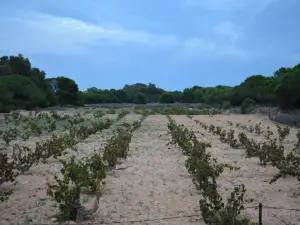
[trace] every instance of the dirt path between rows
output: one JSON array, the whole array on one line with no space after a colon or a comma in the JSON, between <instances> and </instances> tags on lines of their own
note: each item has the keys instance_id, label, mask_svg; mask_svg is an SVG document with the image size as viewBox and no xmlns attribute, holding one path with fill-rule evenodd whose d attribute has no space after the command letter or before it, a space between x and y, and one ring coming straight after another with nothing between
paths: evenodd
<instances>
[{"instance_id":1,"label":"dirt path between rows","mask_svg":"<svg viewBox=\"0 0 300 225\"><path fill-rule=\"evenodd\" d=\"M0 225L13 224L26 224L26 220L30 224L53 224L55 220L52 218L57 211L58 204L51 200L46 193L46 186L47 179L52 179L55 174L59 173L62 165L56 160L51 157L46 164L40 163L36 166L33 166L26 174L17 176L17 186L6 184L1 188L14 188L14 193L10 197L7 203L0 204ZM115 129L118 124L125 122L131 122L140 118L140 115L134 115L130 114L123 119L113 124L110 128L89 136L88 138L75 145L79 152L75 152L69 149L67 150L68 154L61 158L70 158L71 155L75 155L78 160L89 155L95 150L97 150L103 146L108 138L112 137L112 130ZM84 205L89 208L93 207L94 197L85 196L89 201ZM28 146L35 146L34 141L30 140L27 143ZM115 119L115 115L111 117Z\"/></svg>"},{"instance_id":2,"label":"dirt path between rows","mask_svg":"<svg viewBox=\"0 0 300 225\"><path fill-rule=\"evenodd\" d=\"M219 193L226 199L235 186L241 184L245 184L247 191L245 195L246 199L253 199L253 203L245 203L246 210L243 212L255 222L258 222L258 208L251 208L261 203L263 204L263 224L269 225L273 225L292 224L298 224L300 220L299 211L289 210L285 209L299 209L299 183L295 178L287 177L279 180L273 184L268 183L279 170L270 165L264 167L260 166L258 158L246 158L245 149L233 149L227 144L223 143L219 140L219 136L215 136L207 130L204 130L201 126L196 124L193 120L200 120L208 125L212 124L220 126L228 131L231 127L226 124L226 120L237 122L236 116L217 116L214 119L204 115L205 116L196 116L191 120L185 116L172 116L176 123L183 124L187 128L194 131L198 140L210 142L213 147L207 149L219 163L227 163L240 168L240 170L234 171L224 170L217 182ZM286 146L295 141L293 135L290 135L289 140L286 141ZM252 135L257 140L263 140L263 137ZM255 117L250 117L250 119L255 120ZM249 123L247 119L245 123ZM240 128L239 132L243 132Z\"/></svg>"},{"instance_id":3,"label":"dirt path between rows","mask_svg":"<svg viewBox=\"0 0 300 225\"><path fill-rule=\"evenodd\" d=\"M185 168L184 164L185 158L182 154L179 148L172 146L166 146L171 137L167 133L167 118L164 116L155 116L149 116L143 123L141 128L134 133L130 147L130 156L115 170L108 176L106 188L103 195L100 199L100 207L94 217L94 223L117 224L146 224L151 225L170 224L179 225L202 224L198 221L200 216L198 209L199 194L195 189L194 185ZM127 222L125 221L137 221L135 222Z\"/></svg>"}]
</instances>

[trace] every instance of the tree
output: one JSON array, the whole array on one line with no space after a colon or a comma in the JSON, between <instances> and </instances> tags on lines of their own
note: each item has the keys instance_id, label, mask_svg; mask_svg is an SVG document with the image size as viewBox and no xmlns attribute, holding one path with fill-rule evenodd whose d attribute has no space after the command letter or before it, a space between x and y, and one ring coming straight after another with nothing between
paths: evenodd
<instances>
[{"instance_id":1,"label":"tree","mask_svg":"<svg viewBox=\"0 0 300 225\"><path fill-rule=\"evenodd\" d=\"M41 70L38 68L31 68L30 74L30 78L38 85L43 85L44 81L45 81L46 73L42 70Z\"/></svg>"},{"instance_id":2,"label":"tree","mask_svg":"<svg viewBox=\"0 0 300 225\"><path fill-rule=\"evenodd\" d=\"M13 106L12 104L13 92L8 89L8 88L2 80L2 78L0 78L0 112L2 113L6 113L10 112L11 109L12 111Z\"/></svg>"},{"instance_id":3,"label":"tree","mask_svg":"<svg viewBox=\"0 0 300 225\"><path fill-rule=\"evenodd\" d=\"M253 99L256 103L261 104L270 104L275 105L277 101L276 99L276 95L274 91L275 87L279 84L279 80L274 78L275 77L267 77L260 75L254 75L245 79L245 81L240 84L233 89L232 98L231 100L233 105L237 104L241 104L244 99L249 98Z\"/></svg>"},{"instance_id":4,"label":"tree","mask_svg":"<svg viewBox=\"0 0 300 225\"><path fill-rule=\"evenodd\" d=\"M70 93L77 93L78 91L78 86L75 81L69 78L60 76L60 77L55 78L55 79L57 82L57 86L58 90L62 90Z\"/></svg>"},{"instance_id":5,"label":"tree","mask_svg":"<svg viewBox=\"0 0 300 225\"><path fill-rule=\"evenodd\" d=\"M195 101L194 95L194 91L190 88L185 88L182 94L182 102L187 103L194 103Z\"/></svg>"},{"instance_id":6,"label":"tree","mask_svg":"<svg viewBox=\"0 0 300 225\"><path fill-rule=\"evenodd\" d=\"M129 102L129 99L126 92L123 90L116 90L114 93L117 99L121 102L126 103L124 102Z\"/></svg>"},{"instance_id":7,"label":"tree","mask_svg":"<svg viewBox=\"0 0 300 225\"><path fill-rule=\"evenodd\" d=\"M40 106L44 106L46 99L45 93L43 93L41 89L30 79L24 76L18 75L9 75L0 77L0 101L2 105L2 111L25 108L26 109L33 109Z\"/></svg>"},{"instance_id":8,"label":"tree","mask_svg":"<svg viewBox=\"0 0 300 225\"><path fill-rule=\"evenodd\" d=\"M275 90L276 94L277 94L279 107L283 109L295 107L300 108L300 68L296 67L295 67L285 74L280 81L279 85L277 86Z\"/></svg>"},{"instance_id":9,"label":"tree","mask_svg":"<svg viewBox=\"0 0 300 225\"><path fill-rule=\"evenodd\" d=\"M140 92L139 92L135 95L134 102L136 104L146 104L147 102L147 100L146 95Z\"/></svg>"},{"instance_id":10,"label":"tree","mask_svg":"<svg viewBox=\"0 0 300 225\"><path fill-rule=\"evenodd\" d=\"M127 84L124 86L122 90L126 92L127 96L127 101L130 102L134 102L135 95L139 92L145 94L148 103L149 102L158 102L161 94L165 91L164 90L156 87L157 86L151 83L147 84L140 83L136 83L136 84L129 85Z\"/></svg>"},{"instance_id":11,"label":"tree","mask_svg":"<svg viewBox=\"0 0 300 225\"><path fill-rule=\"evenodd\" d=\"M173 96L174 98L174 102L181 102L182 100L182 92L178 91L173 91L175 92L170 92Z\"/></svg>"},{"instance_id":12,"label":"tree","mask_svg":"<svg viewBox=\"0 0 300 225\"><path fill-rule=\"evenodd\" d=\"M91 88L83 92L79 92L78 86L74 80L66 77L46 78L46 72L36 67L32 67L29 59L20 54L15 56L4 56L0 57L0 112L7 112L14 109L31 109L37 107L44 107L53 106L59 104L81 105L85 103L117 103L128 102L142 104L149 102L171 103L175 102L192 103L204 102L213 105L226 103L226 107L232 105L245 107L244 99L252 99L255 103L263 105L277 105L283 109L295 107L300 109L300 63L291 68L282 67L275 71L273 76L253 75L248 77L239 85L232 87L220 85L213 87L203 87L195 85L191 88L186 88L182 91L176 91L168 92L151 83L145 84L141 83L137 83L130 85L126 84L122 89L99 89L95 87Z\"/></svg>"},{"instance_id":13,"label":"tree","mask_svg":"<svg viewBox=\"0 0 300 225\"><path fill-rule=\"evenodd\" d=\"M174 103L174 98L172 94L167 92L166 92L162 94L159 101L161 103Z\"/></svg>"},{"instance_id":14,"label":"tree","mask_svg":"<svg viewBox=\"0 0 300 225\"><path fill-rule=\"evenodd\" d=\"M281 68L275 71L274 74L274 78L278 79L282 79L286 73L288 73L291 69L292 68L281 67Z\"/></svg>"},{"instance_id":15,"label":"tree","mask_svg":"<svg viewBox=\"0 0 300 225\"><path fill-rule=\"evenodd\" d=\"M28 58L24 58L23 55L19 54L18 56L4 56L0 58L0 76L3 76L12 74L16 74L24 76L30 76L31 69L31 65L29 60Z\"/></svg>"},{"instance_id":16,"label":"tree","mask_svg":"<svg viewBox=\"0 0 300 225\"><path fill-rule=\"evenodd\" d=\"M49 79L48 80L49 85L52 84L53 90L55 93L57 97L59 104L62 105L70 104L71 105L77 105L79 96L78 95L78 86L75 81L69 78L60 76L62 77L53 78Z\"/></svg>"},{"instance_id":17,"label":"tree","mask_svg":"<svg viewBox=\"0 0 300 225\"><path fill-rule=\"evenodd\" d=\"M194 96L195 102L203 102L204 100L204 95L203 90L202 88L198 88L194 90Z\"/></svg>"},{"instance_id":18,"label":"tree","mask_svg":"<svg viewBox=\"0 0 300 225\"><path fill-rule=\"evenodd\" d=\"M36 101L38 101L38 107L47 107L56 104L56 98L45 79L46 73L38 68L32 68L30 62L28 58L22 57L24 56L20 54L16 56L4 56L0 58L0 78L6 77L5 80L9 76L14 76L8 80L14 83L19 89L15 89L12 91L10 85L10 90L8 90L11 96L12 101L16 101L13 99L17 99L18 104L17 107L21 109L21 108L26 106L30 108L36 106ZM29 84L33 86L31 90L28 86L19 86L17 82L24 82L21 77L16 77L16 75L24 77L31 80L33 83ZM19 92L23 92L22 96L26 96L30 99L25 103L21 98L16 97L16 93L21 93ZM42 94L38 96L32 95L32 93L37 93L37 91ZM5 101L0 103L3 107L7 103L9 102ZM6 95L3 88L0 94ZM12 105L7 105L6 109L10 108ZM44 101L40 101L41 98ZM35 102L29 102L33 100ZM32 103L32 106L29 105Z\"/></svg>"}]
</instances>

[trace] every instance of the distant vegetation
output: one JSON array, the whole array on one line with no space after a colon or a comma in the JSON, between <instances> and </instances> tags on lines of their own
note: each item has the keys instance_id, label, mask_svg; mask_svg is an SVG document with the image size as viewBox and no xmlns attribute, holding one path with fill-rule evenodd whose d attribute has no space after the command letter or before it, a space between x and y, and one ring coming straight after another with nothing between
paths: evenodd
<instances>
[{"instance_id":1,"label":"distant vegetation","mask_svg":"<svg viewBox=\"0 0 300 225\"><path fill-rule=\"evenodd\" d=\"M246 99L253 101L256 104L278 106L283 109L292 108L300 108L300 63L292 68L281 68L274 72L274 76L253 75L247 78L239 85L232 87L219 85L215 87L204 87L196 86L179 91L168 92L158 87L154 84L146 84L138 83L131 85L126 85L121 89L100 89L92 87L83 92L78 90L78 86L74 80L66 77L46 78L46 73L41 69L32 67L28 58L19 55L17 56L4 56L0 58L0 112L7 112L17 109L28 109L41 108L59 105L79 105L101 103L130 103L143 104L152 102L169 103L179 102L186 103L203 103L217 105L225 108L232 106L241 106Z\"/></svg>"}]
</instances>

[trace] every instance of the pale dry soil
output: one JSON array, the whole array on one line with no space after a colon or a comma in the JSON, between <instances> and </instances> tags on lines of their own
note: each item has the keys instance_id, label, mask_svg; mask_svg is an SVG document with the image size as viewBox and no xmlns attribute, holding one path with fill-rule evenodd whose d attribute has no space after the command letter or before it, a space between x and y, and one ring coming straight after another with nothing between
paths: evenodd
<instances>
[{"instance_id":1,"label":"pale dry soil","mask_svg":"<svg viewBox=\"0 0 300 225\"><path fill-rule=\"evenodd\" d=\"M32 221L32 223L53 223L53 219L51 219L57 211L57 204L49 199L46 193L47 181L51 181L54 175L60 173L61 165L57 160L50 158L47 162L47 164L40 163L36 166L34 166L27 172L23 175L18 176L17 179L18 183L14 186L7 184L3 184L0 188L5 190L5 188L14 188L14 193L10 197L7 203L0 203L0 224L15 224L19 223L22 224L27 220ZM86 139L74 146L79 150L75 152L70 149L66 149L67 155L61 158L68 158L72 155L76 155L79 160L91 154L94 150L98 150L102 148L106 141L112 134L112 130L119 124L123 122L131 122L140 118L140 115L128 115L128 116L114 124L108 129L90 136ZM51 135L46 135L39 138L33 138L25 142L22 141L21 145L25 145L30 147L34 147L36 141L44 140L51 137ZM106 115L105 117L116 119L116 115ZM83 196L87 199L91 199L88 203L93 202L93 198L88 196ZM11 149L11 145L17 142L14 141L7 149Z\"/></svg>"},{"instance_id":2,"label":"pale dry soil","mask_svg":"<svg viewBox=\"0 0 300 225\"><path fill-rule=\"evenodd\" d=\"M193 120L199 120L208 125L212 124L223 127L225 130L234 129L237 138L238 133L243 132L249 137L253 138L260 142L267 141L263 135L258 135L245 131L240 128L235 128L235 122L247 125L254 124L262 121L262 126L264 131L268 125L274 133L274 137L277 137L276 125L265 117L256 115L236 115L232 116L228 115L213 116L215 117L203 116L194 116L192 121L185 116L172 116L178 124L183 124L189 129L195 131L199 141L200 140L211 142L212 148L206 149L211 153L213 157L216 157L219 163L228 163L234 166L240 167L240 170L234 171L225 170L221 175L218 181L218 191L226 198L236 185L245 184L247 191L245 197L248 199L254 198L254 202L245 204L246 210L243 212L254 221L258 221L258 209L247 208L248 207L257 206L261 202L263 205L263 224L277 225L282 224L300 224L300 212L281 209L271 209L267 206L289 209L300 209L299 205L300 201L299 192L299 183L295 178L287 177L279 180L273 184L268 183L279 170L269 165L265 167L260 166L258 158L246 158L245 149L231 149L229 145L220 141L219 136L215 136L202 128L200 125L197 125ZM289 136L283 142L286 152L290 152L296 142L296 136L297 130L292 128ZM232 121L234 126L229 126L226 121Z\"/></svg>"},{"instance_id":3,"label":"pale dry soil","mask_svg":"<svg viewBox=\"0 0 300 225\"><path fill-rule=\"evenodd\" d=\"M161 115L147 117L142 126L134 135L130 147L130 157L120 166L120 170L116 170L108 177L107 190L101 200L100 207L94 221L100 220L109 224L115 224L122 221L122 224L147 224L151 225L168 224L180 225L199 224L203 224L199 221L200 215L198 207L199 196L184 166L185 157L182 154L179 148L172 146L169 147L165 145L170 141L170 135L168 135L167 118ZM134 223L124 221L136 221Z\"/></svg>"},{"instance_id":4,"label":"pale dry soil","mask_svg":"<svg viewBox=\"0 0 300 225\"><path fill-rule=\"evenodd\" d=\"M161 115L147 117L140 128L133 135L128 158L118 165L116 169L109 172L106 181L100 201L99 210L84 224L147 224L151 225L168 224L181 225L204 224L200 217L199 206L198 202L201 196L197 191L184 165L186 158L179 147L172 145L166 146L170 139L167 126L168 121L166 117ZM246 159L244 149L232 149L226 144L220 142L218 137L211 134L185 116L173 116L177 123L183 124L191 130L203 132L204 138L200 133L196 133L199 140L208 140L213 146L207 150L222 163L228 163L241 168L237 171L229 171L225 170L218 181L218 190L225 199L235 186L242 183L246 185L246 198L253 198L254 202L246 205L246 207L257 206L260 201L265 206L292 208L298 208L299 204L298 190L299 184L294 178L288 177L278 181L271 186L268 182L278 170L270 166L260 167L256 158ZM18 183L15 187L16 191L6 204L0 204L0 224L23 224L26 218L34 223L53 224L53 216L57 211L57 206L46 194L46 181L59 171L61 165L55 160L49 160L48 164L40 164L34 167L26 174L18 177ZM249 118L253 124L264 119L264 126L269 125L276 132L276 126L264 118L256 116L196 116L192 119L197 119L209 124L219 125L227 129L231 129L226 120L236 123L249 124ZM108 130L92 135L82 142L76 145L78 153L71 152L67 155L76 154L79 159L92 153L94 149L99 149L112 134L115 125ZM288 211L263 208L263 223L272 225L283 224L282 220L289 224L297 224L300 217L293 211L290 216ZM256 222L258 218L258 209L246 209L244 213ZM293 131L284 143L289 149L295 141L296 130ZM92 207L94 199L92 196L84 195L84 205L88 208ZM118 123L140 119L138 115L130 114ZM265 137L248 134L254 138L264 142ZM243 131L238 128L233 128L237 131Z\"/></svg>"},{"instance_id":5,"label":"pale dry soil","mask_svg":"<svg viewBox=\"0 0 300 225\"><path fill-rule=\"evenodd\" d=\"M179 224L201 224L198 207L199 196L184 166L185 158L178 147L165 145L170 141L167 126L167 118L163 116L149 116L143 123L141 128L134 133L130 147L129 157L108 174L98 210L85 224ZM46 195L46 182L53 179L54 174L59 173L61 166L56 160L50 159L47 164L40 164L31 168L26 174L18 177L18 184L14 187L15 191L6 204L0 204L0 224L25 224L26 220L33 224L54 224L53 217L57 211L58 205ZM112 134L112 128L92 135L82 142L76 145L78 153L69 150L67 157L74 154L80 159L92 153L94 149L99 149ZM91 209L95 198L84 194L83 198L84 206ZM130 114L117 123L134 121L139 119L141 115ZM28 141L28 145L34 146L34 142Z\"/></svg>"}]
</instances>

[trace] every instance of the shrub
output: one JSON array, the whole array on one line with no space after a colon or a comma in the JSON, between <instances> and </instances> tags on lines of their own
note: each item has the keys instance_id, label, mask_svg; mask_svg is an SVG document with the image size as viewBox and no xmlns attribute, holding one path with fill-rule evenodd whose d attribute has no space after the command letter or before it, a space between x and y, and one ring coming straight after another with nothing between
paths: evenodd
<instances>
[{"instance_id":1,"label":"shrub","mask_svg":"<svg viewBox=\"0 0 300 225\"><path fill-rule=\"evenodd\" d=\"M76 221L77 219L79 209L82 207L80 203L80 186L76 186L76 184L72 183L68 177L64 176L63 180L58 179L56 175L55 179L56 183L52 184L48 183L48 185L47 194L59 203L59 208L60 212L58 216L57 217L59 221L64 221L69 220Z\"/></svg>"},{"instance_id":2,"label":"shrub","mask_svg":"<svg viewBox=\"0 0 300 225\"><path fill-rule=\"evenodd\" d=\"M17 137L17 129L15 128L9 128L9 129L3 132L2 137L6 144L7 144L8 146L11 141L16 139Z\"/></svg>"},{"instance_id":3,"label":"shrub","mask_svg":"<svg viewBox=\"0 0 300 225\"><path fill-rule=\"evenodd\" d=\"M118 120L119 120L123 118L128 114L130 113L127 111L122 111L118 114L117 119Z\"/></svg>"},{"instance_id":4,"label":"shrub","mask_svg":"<svg viewBox=\"0 0 300 225\"><path fill-rule=\"evenodd\" d=\"M117 112L113 109L109 109L107 112L107 114L115 114Z\"/></svg>"},{"instance_id":5,"label":"shrub","mask_svg":"<svg viewBox=\"0 0 300 225\"><path fill-rule=\"evenodd\" d=\"M96 118L100 118L106 114L102 111L99 110L95 112L94 111L93 116Z\"/></svg>"},{"instance_id":6,"label":"shrub","mask_svg":"<svg viewBox=\"0 0 300 225\"><path fill-rule=\"evenodd\" d=\"M243 225L250 224L249 220L243 218L239 218L240 213L244 208L243 203L244 205L244 195L246 191L244 185L240 185L234 188L229 197L225 203L218 193L212 189L207 189L203 198L199 201L201 213L204 220L206 224L210 224L227 225L233 223L239 225Z\"/></svg>"},{"instance_id":7,"label":"shrub","mask_svg":"<svg viewBox=\"0 0 300 225\"><path fill-rule=\"evenodd\" d=\"M296 178L299 182L300 180L300 173L299 169L300 161L300 157L291 152L285 157L282 157L279 163L276 164L276 166L279 170L278 174L275 175L269 183L273 183L277 181L279 179L288 175L289 175Z\"/></svg>"},{"instance_id":8,"label":"shrub","mask_svg":"<svg viewBox=\"0 0 300 225\"><path fill-rule=\"evenodd\" d=\"M86 186L88 186L93 193L100 191L101 187L100 186L101 181L106 178L106 169L102 158L99 153L94 152L90 157L85 160L88 168L89 176L87 180Z\"/></svg>"},{"instance_id":9,"label":"shrub","mask_svg":"<svg viewBox=\"0 0 300 225\"><path fill-rule=\"evenodd\" d=\"M113 168L115 167L117 163L119 158L126 158L129 150L129 144L131 140L132 133L128 130L123 128L117 130L115 134L108 140L104 148L103 158L107 163L109 168Z\"/></svg>"},{"instance_id":10,"label":"shrub","mask_svg":"<svg viewBox=\"0 0 300 225\"><path fill-rule=\"evenodd\" d=\"M273 134L273 132L271 131L269 126L267 126L267 129L264 134L265 138L270 139L270 138Z\"/></svg>"},{"instance_id":11,"label":"shrub","mask_svg":"<svg viewBox=\"0 0 300 225\"><path fill-rule=\"evenodd\" d=\"M0 153L0 185L1 185L6 182L14 182L17 175L18 174L14 172L15 167L15 163L13 162L9 162L9 160L7 154ZM0 192L0 201L2 202L8 199L9 195L13 194L12 193L12 190L7 190L9 191Z\"/></svg>"},{"instance_id":12,"label":"shrub","mask_svg":"<svg viewBox=\"0 0 300 225\"><path fill-rule=\"evenodd\" d=\"M239 218L240 213L244 208L244 201L245 188L243 184L235 188L225 203L217 191L217 183L216 181L225 168L234 169L239 169L230 165L224 164L218 164L216 159L212 158L210 154L206 152L206 148L211 146L209 143L199 142L196 138L193 132L188 130L181 125L177 125L173 119L169 116L168 117L169 122L168 125L172 138L172 143L177 143L188 157L185 164L189 172L192 176L197 189L201 191L202 198L199 202L201 214L206 224L217 224L226 225L234 221L234 224L242 224L240 225L250 224L249 220ZM217 128L219 134L226 138L226 131L224 132ZM229 139L232 139L233 132L230 132ZM198 121L203 126L204 124Z\"/></svg>"},{"instance_id":13,"label":"shrub","mask_svg":"<svg viewBox=\"0 0 300 225\"><path fill-rule=\"evenodd\" d=\"M94 154L85 161L75 162L74 155L69 161L61 160L59 161L64 165L60 173L64 176L60 179L56 174L54 178L55 182L54 184L47 182L47 194L59 203L60 212L58 216L58 221L64 221L69 220L76 221L80 215L84 213L88 213L80 203L80 195L82 187L88 187L94 192L98 192L100 189L100 181L106 177L105 169L101 158L98 154ZM96 201L100 200L99 199L99 195L97 195ZM98 207L97 203L94 207ZM92 210L96 212L96 209Z\"/></svg>"},{"instance_id":14,"label":"shrub","mask_svg":"<svg viewBox=\"0 0 300 225\"><path fill-rule=\"evenodd\" d=\"M296 135L297 139L297 143L295 145L296 148L299 148L300 146L300 130L298 130Z\"/></svg>"},{"instance_id":15,"label":"shrub","mask_svg":"<svg viewBox=\"0 0 300 225\"><path fill-rule=\"evenodd\" d=\"M290 127L286 127L282 128L281 126L277 125L275 126L277 126L277 130L279 137L279 141L281 142L289 135L290 131Z\"/></svg>"},{"instance_id":16,"label":"shrub","mask_svg":"<svg viewBox=\"0 0 300 225\"><path fill-rule=\"evenodd\" d=\"M242 102L241 109L241 113L244 114L249 113L252 109L253 105L255 102L255 101L249 98L247 98Z\"/></svg>"},{"instance_id":17,"label":"shrub","mask_svg":"<svg viewBox=\"0 0 300 225\"><path fill-rule=\"evenodd\" d=\"M16 143L13 147L13 153L12 158L15 164L15 168L23 174L31 168L31 166L35 164L36 163L38 163L39 159L37 158L37 154L28 147L24 146L21 147L17 144Z\"/></svg>"}]
</instances>

